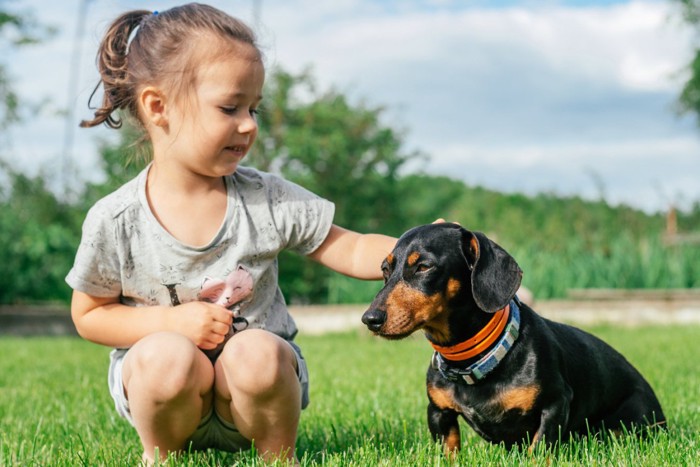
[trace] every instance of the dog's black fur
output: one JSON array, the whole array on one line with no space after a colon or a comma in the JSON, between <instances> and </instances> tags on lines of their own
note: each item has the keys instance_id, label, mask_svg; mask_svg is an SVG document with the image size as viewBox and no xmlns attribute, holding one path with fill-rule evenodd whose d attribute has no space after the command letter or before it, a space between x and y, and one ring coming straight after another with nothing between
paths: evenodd
<instances>
[{"instance_id":1,"label":"dog's black fur","mask_svg":"<svg viewBox=\"0 0 700 467\"><path fill-rule=\"evenodd\" d=\"M520 335L498 366L482 380L473 385L446 379L432 364L427 371L428 423L433 439L444 442L446 451L458 450L461 444L458 421L460 414L483 439L508 446L528 444L532 450L539 441L554 443L573 434L585 435L601 431L640 430L665 426L665 418L659 402L649 384L623 356L601 340L579 329L545 319L537 314L527 305L520 303ZM363 316L362 321L377 335L391 339L404 338L422 327L428 340L440 346L451 346L471 338L488 323L495 312L509 304L520 286L522 271L510 255L480 232L470 232L455 224L444 223L417 227L404 234L382 265L385 284ZM447 362L450 366L465 368L481 357L484 353L465 362Z\"/></svg>"}]
</instances>

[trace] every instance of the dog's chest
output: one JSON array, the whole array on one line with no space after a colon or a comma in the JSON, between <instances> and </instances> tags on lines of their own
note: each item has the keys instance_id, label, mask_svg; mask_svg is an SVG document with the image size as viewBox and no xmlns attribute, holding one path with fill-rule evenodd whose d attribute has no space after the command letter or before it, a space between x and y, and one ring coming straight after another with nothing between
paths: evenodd
<instances>
[{"instance_id":1,"label":"dog's chest","mask_svg":"<svg viewBox=\"0 0 700 467\"><path fill-rule=\"evenodd\" d=\"M470 386L460 382L455 383L442 380L440 384L428 385L428 393L433 403L441 409L450 409L461 414L468 423L483 436L489 439L499 440L499 433L506 431L510 432L515 427L527 427L526 431L539 420L538 400L541 389L536 385L512 385L494 388L489 386Z\"/></svg>"}]
</instances>

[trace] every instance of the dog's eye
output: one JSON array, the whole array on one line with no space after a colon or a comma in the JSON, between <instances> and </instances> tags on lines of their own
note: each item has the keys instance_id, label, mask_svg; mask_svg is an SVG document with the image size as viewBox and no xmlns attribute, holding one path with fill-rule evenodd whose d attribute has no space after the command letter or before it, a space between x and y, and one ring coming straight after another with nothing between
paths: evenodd
<instances>
[{"instance_id":1,"label":"dog's eye","mask_svg":"<svg viewBox=\"0 0 700 467\"><path fill-rule=\"evenodd\" d=\"M425 272L430 270L431 268L432 270L432 265L426 263L422 263L418 265L417 264L416 271L419 272Z\"/></svg>"}]
</instances>

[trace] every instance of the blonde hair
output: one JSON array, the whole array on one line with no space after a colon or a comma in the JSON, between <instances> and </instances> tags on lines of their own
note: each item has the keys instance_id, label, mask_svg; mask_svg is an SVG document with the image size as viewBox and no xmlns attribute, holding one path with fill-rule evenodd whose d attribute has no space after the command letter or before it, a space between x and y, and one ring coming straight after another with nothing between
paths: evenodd
<instances>
[{"instance_id":1,"label":"blonde hair","mask_svg":"<svg viewBox=\"0 0 700 467\"><path fill-rule=\"evenodd\" d=\"M203 54L195 54L195 47L203 45L195 39L205 34L211 34L222 39L235 41L252 46L258 57L262 58L254 32L243 22L211 6L191 3L160 12L152 12L148 10L135 10L122 14L111 24L98 49L97 64L101 78L91 96L90 101L101 85L104 92L101 106L95 110L93 119L81 121L80 127L93 127L103 123L112 128L121 128L122 121L117 111L124 110L140 124L137 97L140 90L147 85L168 85L172 89L187 92L187 86L194 84L195 72L203 59Z\"/></svg>"}]
</instances>

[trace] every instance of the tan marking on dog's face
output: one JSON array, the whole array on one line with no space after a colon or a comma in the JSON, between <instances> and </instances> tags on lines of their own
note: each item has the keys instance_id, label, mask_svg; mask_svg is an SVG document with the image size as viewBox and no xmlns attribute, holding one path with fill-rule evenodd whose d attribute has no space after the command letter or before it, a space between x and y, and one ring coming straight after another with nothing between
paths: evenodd
<instances>
[{"instance_id":1,"label":"tan marking on dog's face","mask_svg":"<svg viewBox=\"0 0 700 467\"><path fill-rule=\"evenodd\" d=\"M386 299L386 322L382 329L380 334L385 337L404 337L422 327L429 328L442 336L446 336L444 341L449 340L449 329L447 325L447 305L444 295L439 293L428 296L416 289L409 287L405 282L400 282L394 288Z\"/></svg>"},{"instance_id":2,"label":"tan marking on dog's face","mask_svg":"<svg viewBox=\"0 0 700 467\"><path fill-rule=\"evenodd\" d=\"M442 345L446 344L451 340L452 336L448 320L449 313L442 313L427 323L423 327L424 331L431 336L432 340L439 345L442 344Z\"/></svg>"},{"instance_id":3,"label":"tan marking on dog's face","mask_svg":"<svg viewBox=\"0 0 700 467\"><path fill-rule=\"evenodd\" d=\"M533 385L507 389L498 396L499 402L504 411L516 409L520 410L524 413L529 412L534 407L537 397L540 392L540 387Z\"/></svg>"},{"instance_id":4,"label":"tan marking on dog's face","mask_svg":"<svg viewBox=\"0 0 700 467\"><path fill-rule=\"evenodd\" d=\"M407 262L408 266L413 266L417 263L420 258L420 253L416 252L412 252L407 258Z\"/></svg>"},{"instance_id":5,"label":"tan marking on dog's face","mask_svg":"<svg viewBox=\"0 0 700 467\"><path fill-rule=\"evenodd\" d=\"M433 318L423 326L424 329L437 344L443 343L444 344L450 341L452 337L451 331L448 320L449 316L449 307L447 306L447 302L453 299L460 290L462 285L458 279L450 278L446 288L445 297L446 297L444 306L445 312L441 313Z\"/></svg>"},{"instance_id":6,"label":"tan marking on dog's face","mask_svg":"<svg viewBox=\"0 0 700 467\"><path fill-rule=\"evenodd\" d=\"M393 265L394 261L395 257L394 259L393 253L391 253L386 257L386 261L389 265Z\"/></svg>"},{"instance_id":7,"label":"tan marking on dog's face","mask_svg":"<svg viewBox=\"0 0 700 467\"><path fill-rule=\"evenodd\" d=\"M454 396L453 391L447 388L438 388L431 384L427 384L427 391L430 399L433 404L442 410L449 409L457 411L458 407L454 400Z\"/></svg>"},{"instance_id":8,"label":"tan marking on dog's face","mask_svg":"<svg viewBox=\"0 0 700 467\"><path fill-rule=\"evenodd\" d=\"M448 281L447 288L447 295L448 299L452 299L458 294L461 289L462 284L459 280L454 278L450 278Z\"/></svg>"}]
</instances>

